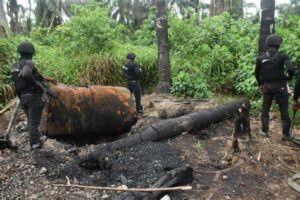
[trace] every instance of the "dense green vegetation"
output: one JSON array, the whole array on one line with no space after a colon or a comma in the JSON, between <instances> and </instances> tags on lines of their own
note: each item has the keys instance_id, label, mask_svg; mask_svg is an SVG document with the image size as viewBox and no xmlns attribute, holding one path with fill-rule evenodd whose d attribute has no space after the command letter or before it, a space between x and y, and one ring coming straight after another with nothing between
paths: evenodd
<instances>
[{"instance_id":1,"label":"dense green vegetation","mask_svg":"<svg viewBox=\"0 0 300 200\"><path fill-rule=\"evenodd\" d=\"M154 22L155 16L153 9L138 31L109 18L108 10L95 3L84 6L75 6L71 9L72 17L69 21L49 31L48 28L35 27L28 36L20 35L0 39L0 63L1 67L0 76L0 97L2 102L11 97L10 65L17 60L16 46L20 41L27 40L33 42L37 50L34 60L40 70L44 75L56 78L60 82L76 85L98 84L109 85L124 85L122 74L122 68L127 52L131 51L137 53L137 60L141 65L144 73L143 86L146 91L152 91L158 80L157 67L157 51ZM169 28L170 52L172 79L172 93L179 96L189 96L197 98L205 98L214 93L237 95L244 95L254 99L258 97L256 81L253 74L255 65L255 58L257 54L259 23L248 19L235 19L225 12L221 15L206 18L197 25L195 16L183 19L173 14L169 14ZM281 50L286 51L293 59L295 65L299 65L300 61L300 17L295 15L284 15L277 19L276 31L285 39Z\"/></svg>"}]
</instances>

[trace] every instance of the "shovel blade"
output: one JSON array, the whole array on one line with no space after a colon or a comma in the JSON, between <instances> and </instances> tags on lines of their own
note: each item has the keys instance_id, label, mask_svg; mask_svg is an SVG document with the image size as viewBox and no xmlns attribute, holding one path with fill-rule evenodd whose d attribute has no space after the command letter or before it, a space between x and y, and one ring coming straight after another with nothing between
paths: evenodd
<instances>
[{"instance_id":1,"label":"shovel blade","mask_svg":"<svg viewBox=\"0 0 300 200\"><path fill-rule=\"evenodd\" d=\"M17 146L13 145L11 141L3 138L0 138L0 150L3 150L7 148L12 150L16 150L17 148Z\"/></svg>"}]
</instances>

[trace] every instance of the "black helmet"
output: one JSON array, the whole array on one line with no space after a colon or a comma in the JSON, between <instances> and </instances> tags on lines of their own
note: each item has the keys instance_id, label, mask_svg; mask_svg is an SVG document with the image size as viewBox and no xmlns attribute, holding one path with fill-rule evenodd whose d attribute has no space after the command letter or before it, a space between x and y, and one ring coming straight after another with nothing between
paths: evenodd
<instances>
[{"instance_id":1,"label":"black helmet","mask_svg":"<svg viewBox=\"0 0 300 200\"><path fill-rule=\"evenodd\" d=\"M268 36L265 41L265 46L267 47L271 47L271 46L275 47L279 47L281 45L282 41L283 41L281 37L275 34L272 34Z\"/></svg>"},{"instance_id":2,"label":"black helmet","mask_svg":"<svg viewBox=\"0 0 300 200\"><path fill-rule=\"evenodd\" d=\"M127 55L127 59L134 60L136 56L134 53L128 53Z\"/></svg>"},{"instance_id":3,"label":"black helmet","mask_svg":"<svg viewBox=\"0 0 300 200\"><path fill-rule=\"evenodd\" d=\"M23 42L19 44L17 48L17 52L20 53L34 54L35 50L35 49L32 43L28 42Z\"/></svg>"}]
</instances>

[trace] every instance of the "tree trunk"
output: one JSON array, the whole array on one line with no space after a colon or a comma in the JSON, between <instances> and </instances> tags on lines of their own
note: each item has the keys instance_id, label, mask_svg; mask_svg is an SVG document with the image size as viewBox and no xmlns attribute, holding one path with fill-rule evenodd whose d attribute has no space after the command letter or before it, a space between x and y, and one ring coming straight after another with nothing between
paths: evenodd
<instances>
[{"instance_id":1,"label":"tree trunk","mask_svg":"<svg viewBox=\"0 0 300 200\"><path fill-rule=\"evenodd\" d=\"M262 8L260 23L259 43L259 50L258 48L259 55L265 52L265 40L267 36L274 33L275 31L275 16L274 18L275 10L275 0L261 0L261 10Z\"/></svg>"},{"instance_id":2,"label":"tree trunk","mask_svg":"<svg viewBox=\"0 0 300 200\"><path fill-rule=\"evenodd\" d=\"M243 16L243 0L231 0L230 3L230 5L226 6L229 8L227 9L232 16L236 19L244 17Z\"/></svg>"},{"instance_id":3,"label":"tree trunk","mask_svg":"<svg viewBox=\"0 0 300 200\"><path fill-rule=\"evenodd\" d=\"M170 171L169 171L154 184L149 187L152 188L160 188L176 186L176 185L189 183L192 179L193 175L192 177L193 169L190 167L180 167L182 168L177 168ZM114 200L151 200L158 199L161 195L164 192L153 192L149 193L133 192L126 192L121 194L114 198Z\"/></svg>"},{"instance_id":4,"label":"tree trunk","mask_svg":"<svg viewBox=\"0 0 300 200\"><path fill-rule=\"evenodd\" d=\"M221 14L225 9L225 4L224 0L211 0L210 3L210 16L215 16Z\"/></svg>"},{"instance_id":5,"label":"tree trunk","mask_svg":"<svg viewBox=\"0 0 300 200\"><path fill-rule=\"evenodd\" d=\"M103 157L106 153L136 145L146 141L159 141L180 135L183 132L202 129L209 127L211 124L215 124L234 116L238 112L239 109L244 108L250 109L250 104L249 100L244 99L240 99L223 105L220 105L214 108L205 109L199 112L193 113L176 118L168 119L152 125L139 134L135 134L119 140L109 143L108 143L103 146L102 145L96 146L94 151L84 156L83 157L80 162L81 166L89 168L90 166L95 167L103 161Z\"/></svg>"},{"instance_id":6,"label":"tree trunk","mask_svg":"<svg viewBox=\"0 0 300 200\"><path fill-rule=\"evenodd\" d=\"M235 18L239 18L243 17L243 0L211 0L210 3L210 16L214 16L219 15L226 11L227 11Z\"/></svg>"},{"instance_id":7,"label":"tree trunk","mask_svg":"<svg viewBox=\"0 0 300 200\"><path fill-rule=\"evenodd\" d=\"M19 6L17 2L17 0L9 0L7 4L7 11L10 18L10 25L11 31L15 34L17 34L21 32L21 26L19 22Z\"/></svg>"},{"instance_id":8,"label":"tree trunk","mask_svg":"<svg viewBox=\"0 0 300 200\"><path fill-rule=\"evenodd\" d=\"M26 22L26 29L25 31L28 36L31 31L32 27L32 21L31 17L32 11L32 7L31 0L28 0L29 8L28 14Z\"/></svg>"},{"instance_id":9,"label":"tree trunk","mask_svg":"<svg viewBox=\"0 0 300 200\"><path fill-rule=\"evenodd\" d=\"M168 33L168 29L167 12L166 1L164 0L156 0L155 3L157 11L156 14L156 30L158 49L158 60L159 82L157 88L157 92L160 93L169 93L170 91L170 75L169 56L169 52Z\"/></svg>"},{"instance_id":10,"label":"tree trunk","mask_svg":"<svg viewBox=\"0 0 300 200\"><path fill-rule=\"evenodd\" d=\"M7 33L6 32L7 27L8 29L8 24L4 9L3 0L0 0L0 37L5 37Z\"/></svg>"}]
</instances>

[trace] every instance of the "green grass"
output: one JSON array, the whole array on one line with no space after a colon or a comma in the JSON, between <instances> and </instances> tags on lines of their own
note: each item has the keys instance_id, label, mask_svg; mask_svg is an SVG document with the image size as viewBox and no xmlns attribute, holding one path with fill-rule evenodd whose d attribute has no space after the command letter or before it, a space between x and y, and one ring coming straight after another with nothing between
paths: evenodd
<instances>
[{"instance_id":1,"label":"green grass","mask_svg":"<svg viewBox=\"0 0 300 200\"><path fill-rule=\"evenodd\" d=\"M197 151L201 152L203 149L203 143L202 145L201 141L199 141L193 146L195 147Z\"/></svg>"}]
</instances>

